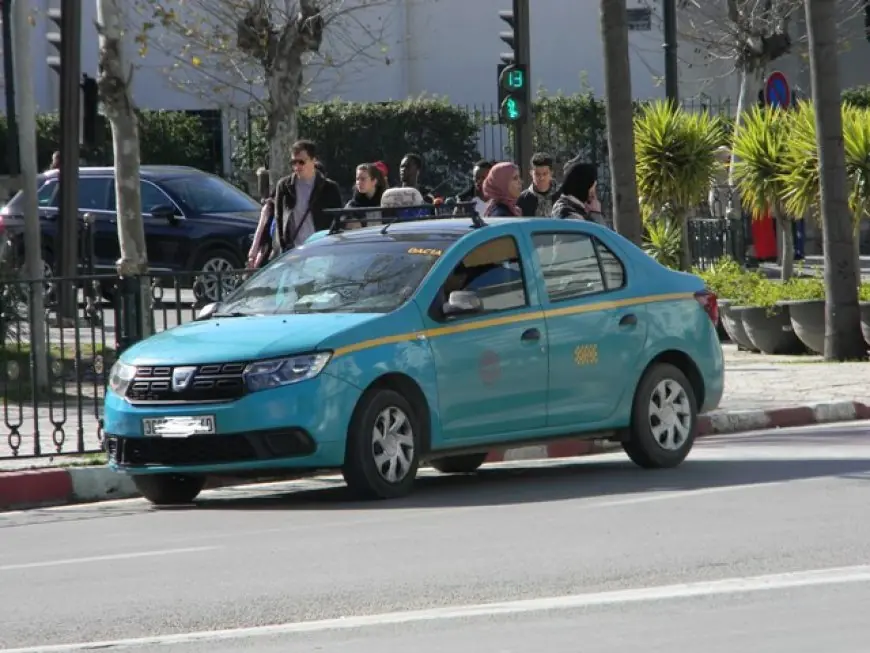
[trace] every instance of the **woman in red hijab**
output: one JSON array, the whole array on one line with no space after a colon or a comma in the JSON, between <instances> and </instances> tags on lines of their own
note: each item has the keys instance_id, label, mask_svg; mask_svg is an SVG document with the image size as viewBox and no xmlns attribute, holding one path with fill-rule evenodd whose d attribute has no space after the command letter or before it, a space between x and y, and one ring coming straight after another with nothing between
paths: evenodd
<instances>
[{"instance_id":1,"label":"woman in red hijab","mask_svg":"<svg viewBox=\"0 0 870 653\"><path fill-rule=\"evenodd\" d=\"M482 190L487 203L484 213L485 217L514 217L520 215L520 210L516 203L522 191L522 184L518 167L514 164L509 162L502 162L493 166L483 183Z\"/></svg>"}]
</instances>

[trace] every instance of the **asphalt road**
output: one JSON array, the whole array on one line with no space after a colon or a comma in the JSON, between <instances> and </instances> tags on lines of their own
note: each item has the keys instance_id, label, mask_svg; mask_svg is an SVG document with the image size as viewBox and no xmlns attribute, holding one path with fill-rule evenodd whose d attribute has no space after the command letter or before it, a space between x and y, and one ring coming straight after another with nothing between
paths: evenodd
<instances>
[{"instance_id":1,"label":"asphalt road","mask_svg":"<svg viewBox=\"0 0 870 653\"><path fill-rule=\"evenodd\" d=\"M619 454L561 462L492 465L475 477L425 477L411 499L379 504L351 503L335 478L208 492L195 507L158 511L137 500L0 515L0 650L55 651L89 650L63 644L104 642L101 650L164 651L224 653L239 651L421 652L666 651L670 653L866 651L870 637L870 512L870 426L856 424L707 439L701 443L679 470L644 473Z\"/></svg>"}]
</instances>

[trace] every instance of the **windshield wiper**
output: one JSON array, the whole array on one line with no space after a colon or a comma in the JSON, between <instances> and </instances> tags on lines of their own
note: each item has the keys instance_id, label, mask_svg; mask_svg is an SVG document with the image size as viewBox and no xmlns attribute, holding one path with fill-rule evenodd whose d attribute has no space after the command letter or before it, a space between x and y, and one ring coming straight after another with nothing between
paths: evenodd
<instances>
[{"instance_id":1,"label":"windshield wiper","mask_svg":"<svg viewBox=\"0 0 870 653\"><path fill-rule=\"evenodd\" d=\"M228 318L245 317L250 315L239 311L231 311L222 313L218 312L211 314L210 318Z\"/></svg>"}]
</instances>

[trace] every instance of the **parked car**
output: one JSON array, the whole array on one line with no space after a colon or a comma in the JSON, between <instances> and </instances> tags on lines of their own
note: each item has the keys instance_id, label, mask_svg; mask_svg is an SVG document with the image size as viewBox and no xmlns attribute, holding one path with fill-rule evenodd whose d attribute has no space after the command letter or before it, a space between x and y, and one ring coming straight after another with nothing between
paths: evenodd
<instances>
[{"instance_id":1,"label":"parked car","mask_svg":"<svg viewBox=\"0 0 870 653\"><path fill-rule=\"evenodd\" d=\"M189 271L212 273L242 269L257 223L260 207L257 201L219 177L190 167L172 166L142 166L140 186L142 210L149 266L152 272ZM79 179L79 219L90 213L94 221L94 267L96 273L114 272L120 253L118 237L113 168L82 167ZM48 171L40 176L38 196L45 274L51 276L56 269L58 250L59 179L57 171ZM0 212L6 228L14 239L19 253L23 257L23 195L20 191ZM218 277L203 275L202 291L208 301L218 299Z\"/></svg>"},{"instance_id":2,"label":"parked car","mask_svg":"<svg viewBox=\"0 0 870 653\"><path fill-rule=\"evenodd\" d=\"M472 473L483 463L489 450L576 437L620 440L629 457L643 468L660 468L680 465L694 444L699 412L717 408L724 389L724 361L716 331L717 301L697 276L666 269L612 230L586 221L547 219L486 219L474 217L417 220L322 235L281 256L251 277L224 301L204 309L198 320L149 337L126 350L110 371L103 423L111 466L131 476L144 496L156 504L186 503L198 496L209 474L255 474L284 470L339 468L353 492L376 499L398 497L410 493L418 467L424 460L445 473Z\"/></svg>"}]
</instances>

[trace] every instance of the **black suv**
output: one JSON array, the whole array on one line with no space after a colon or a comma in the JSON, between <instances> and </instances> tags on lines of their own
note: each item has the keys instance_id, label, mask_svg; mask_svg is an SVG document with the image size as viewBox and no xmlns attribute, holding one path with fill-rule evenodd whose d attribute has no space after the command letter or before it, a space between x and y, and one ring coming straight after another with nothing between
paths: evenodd
<instances>
[{"instance_id":1,"label":"black suv","mask_svg":"<svg viewBox=\"0 0 870 653\"><path fill-rule=\"evenodd\" d=\"M220 177L193 168L177 166L141 166L141 204L150 270L154 272L165 271L223 272L243 268L261 210L258 202ZM95 273L113 272L120 255L117 227L113 168L84 167L80 169L79 186L80 221L87 213L93 215ZM40 175L38 195L43 251L47 274L51 274L55 265L57 248L59 187L57 170ZM6 232L16 245L19 254L23 254L23 194L19 191L0 212Z\"/></svg>"}]
</instances>

